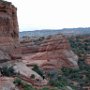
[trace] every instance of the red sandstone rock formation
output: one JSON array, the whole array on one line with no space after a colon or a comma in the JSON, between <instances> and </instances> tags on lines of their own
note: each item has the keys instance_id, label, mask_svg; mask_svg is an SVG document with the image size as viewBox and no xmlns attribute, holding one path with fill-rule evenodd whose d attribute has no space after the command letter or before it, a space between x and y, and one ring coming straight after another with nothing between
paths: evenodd
<instances>
[{"instance_id":1,"label":"red sandstone rock formation","mask_svg":"<svg viewBox=\"0 0 90 90\"><path fill-rule=\"evenodd\" d=\"M40 52L47 51L52 51L55 50L53 51L58 50L62 49L60 50L66 49L70 49L70 46L67 40L64 36L60 35L57 35L53 36L48 39L44 40L40 46L39 52L40 50Z\"/></svg>"},{"instance_id":2,"label":"red sandstone rock formation","mask_svg":"<svg viewBox=\"0 0 90 90\"><path fill-rule=\"evenodd\" d=\"M9 2L0 2L0 36L1 40L0 38L0 43L4 44L3 43L5 44L6 42L6 44L12 42L16 43L18 40L18 33L19 35L18 29L17 14L17 9Z\"/></svg>"},{"instance_id":3,"label":"red sandstone rock formation","mask_svg":"<svg viewBox=\"0 0 90 90\"><path fill-rule=\"evenodd\" d=\"M77 60L78 62L78 57L75 55L71 49L67 39L63 36L61 35L54 35L56 36L52 36L43 40L40 45L37 45L38 51L38 52L31 54L33 55L27 56L29 62L29 60L35 60L33 61L38 60L47 60L46 64L48 64L48 62L52 64L52 65L56 65L57 68L64 67L78 67ZM30 48L33 47L33 46L34 45L30 46ZM32 50L30 49L29 49L27 50ZM29 48L28 46L27 48ZM23 51L24 53L24 50Z\"/></svg>"},{"instance_id":4,"label":"red sandstone rock formation","mask_svg":"<svg viewBox=\"0 0 90 90\"><path fill-rule=\"evenodd\" d=\"M12 56L12 55L16 50L17 46L18 48L19 42L18 40L20 39L18 39L19 37L18 20L17 22L17 11L16 7L13 6L12 3L4 1L0 1L0 49L4 52L6 52Z\"/></svg>"},{"instance_id":5,"label":"red sandstone rock formation","mask_svg":"<svg viewBox=\"0 0 90 90\"><path fill-rule=\"evenodd\" d=\"M86 64L90 65L90 54L87 54L86 57L86 61L85 59Z\"/></svg>"}]
</instances>

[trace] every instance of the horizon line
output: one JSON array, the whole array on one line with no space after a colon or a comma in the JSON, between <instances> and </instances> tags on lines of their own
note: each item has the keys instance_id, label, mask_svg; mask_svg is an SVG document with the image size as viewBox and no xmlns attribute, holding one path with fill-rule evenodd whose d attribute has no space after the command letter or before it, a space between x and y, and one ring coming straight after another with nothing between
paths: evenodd
<instances>
[{"instance_id":1,"label":"horizon line","mask_svg":"<svg viewBox=\"0 0 90 90\"><path fill-rule=\"evenodd\" d=\"M29 27L28 30L24 31L20 31L20 30L19 28L19 32L23 32L30 31L35 31L48 30L60 30L67 29L71 29L84 28L90 28L90 27L71 27L69 28L60 28L62 29L58 28L59 29L55 28L57 29L53 28L55 29L51 28L52 29L47 28L43 29L45 28L41 29L35 29L29 30ZM27 28L26 27L26 29L27 29Z\"/></svg>"}]
</instances>

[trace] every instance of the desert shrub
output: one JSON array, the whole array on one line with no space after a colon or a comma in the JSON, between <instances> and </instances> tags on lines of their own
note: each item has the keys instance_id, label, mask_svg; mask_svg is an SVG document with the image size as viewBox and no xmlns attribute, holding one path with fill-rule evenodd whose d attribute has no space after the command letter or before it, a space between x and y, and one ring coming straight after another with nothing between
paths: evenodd
<instances>
[{"instance_id":1,"label":"desert shrub","mask_svg":"<svg viewBox=\"0 0 90 90\"><path fill-rule=\"evenodd\" d=\"M35 90L32 86L22 81L20 78L16 78L13 83L17 86L21 86L23 89L24 90Z\"/></svg>"},{"instance_id":2,"label":"desert shrub","mask_svg":"<svg viewBox=\"0 0 90 90\"><path fill-rule=\"evenodd\" d=\"M82 79L83 78L81 74L80 73L80 69L76 69L68 68L62 68L63 75L69 79L71 80L75 80L78 81Z\"/></svg>"},{"instance_id":3,"label":"desert shrub","mask_svg":"<svg viewBox=\"0 0 90 90\"><path fill-rule=\"evenodd\" d=\"M63 73L63 75L67 76L73 73L78 73L79 71L79 69L66 68L64 67L61 69Z\"/></svg>"},{"instance_id":4,"label":"desert shrub","mask_svg":"<svg viewBox=\"0 0 90 90\"><path fill-rule=\"evenodd\" d=\"M58 76L58 72L55 70L51 71L48 71L47 73L47 77L53 80L57 80Z\"/></svg>"},{"instance_id":5,"label":"desert shrub","mask_svg":"<svg viewBox=\"0 0 90 90\"><path fill-rule=\"evenodd\" d=\"M42 77L44 76L42 75L44 75L42 70L36 65L33 65L35 66L31 69L36 72Z\"/></svg>"},{"instance_id":6,"label":"desert shrub","mask_svg":"<svg viewBox=\"0 0 90 90\"><path fill-rule=\"evenodd\" d=\"M78 62L79 67L81 71L86 71L90 72L90 65L88 65L86 64L84 59L79 59Z\"/></svg>"},{"instance_id":7,"label":"desert shrub","mask_svg":"<svg viewBox=\"0 0 90 90\"><path fill-rule=\"evenodd\" d=\"M27 84L25 84L23 88L25 89L23 90L35 90L31 85Z\"/></svg>"},{"instance_id":8,"label":"desert shrub","mask_svg":"<svg viewBox=\"0 0 90 90\"><path fill-rule=\"evenodd\" d=\"M1 74L4 76L12 76L16 74L12 66L10 67L5 66L1 68Z\"/></svg>"},{"instance_id":9,"label":"desert shrub","mask_svg":"<svg viewBox=\"0 0 90 90\"><path fill-rule=\"evenodd\" d=\"M49 85L53 86L54 87L58 87L60 89L64 88L66 85L65 81L59 81L57 80L55 81L51 79L49 81Z\"/></svg>"},{"instance_id":10,"label":"desert shrub","mask_svg":"<svg viewBox=\"0 0 90 90\"><path fill-rule=\"evenodd\" d=\"M61 89L68 85L67 79L62 76L58 77L57 78L57 79L50 78L49 82L49 86L50 85L54 87L59 87L57 88Z\"/></svg>"},{"instance_id":11,"label":"desert shrub","mask_svg":"<svg viewBox=\"0 0 90 90\"><path fill-rule=\"evenodd\" d=\"M22 80L18 78L16 78L13 83L17 86L23 85L22 84Z\"/></svg>"},{"instance_id":12,"label":"desert shrub","mask_svg":"<svg viewBox=\"0 0 90 90\"><path fill-rule=\"evenodd\" d=\"M51 90L49 88L45 87L40 90Z\"/></svg>"},{"instance_id":13,"label":"desert shrub","mask_svg":"<svg viewBox=\"0 0 90 90\"><path fill-rule=\"evenodd\" d=\"M33 73L30 77L30 78L35 79L35 75Z\"/></svg>"}]
</instances>

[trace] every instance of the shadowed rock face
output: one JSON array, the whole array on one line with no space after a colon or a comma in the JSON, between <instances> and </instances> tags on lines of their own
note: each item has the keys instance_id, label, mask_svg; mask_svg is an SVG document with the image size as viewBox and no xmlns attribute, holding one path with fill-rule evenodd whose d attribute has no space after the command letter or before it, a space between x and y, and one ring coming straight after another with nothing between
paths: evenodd
<instances>
[{"instance_id":1,"label":"shadowed rock face","mask_svg":"<svg viewBox=\"0 0 90 90\"><path fill-rule=\"evenodd\" d=\"M18 46L19 44L19 40L18 42L19 34L18 36L19 32L18 26L17 15L17 11L16 7L13 6L12 3L4 1L0 1L0 50L3 50L1 51L6 52L10 54L14 52Z\"/></svg>"}]
</instances>

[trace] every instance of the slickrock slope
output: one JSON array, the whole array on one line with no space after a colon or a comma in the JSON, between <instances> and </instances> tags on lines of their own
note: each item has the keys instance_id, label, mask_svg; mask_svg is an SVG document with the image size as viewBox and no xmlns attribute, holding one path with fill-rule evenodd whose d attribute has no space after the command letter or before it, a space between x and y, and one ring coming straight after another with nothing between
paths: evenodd
<instances>
[{"instance_id":1,"label":"slickrock slope","mask_svg":"<svg viewBox=\"0 0 90 90\"><path fill-rule=\"evenodd\" d=\"M17 11L16 7L13 6L12 3L4 1L0 1L0 49L4 54L4 52L7 53L12 56L13 52L15 54L14 50L15 51L17 51L17 48L19 44L19 41L18 36L19 38L18 32L19 34L18 26L17 15ZM2 56L0 53L0 57ZM4 59L6 59L5 57ZM1 59L3 58L0 58Z\"/></svg>"},{"instance_id":2,"label":"slickrock slope","mask_svg":"<svg viewBox=\"0 0 90 90\"><path fill-rule=\"evenodd\" d=\"M36 72L29 68L23 63L21 62L17 62L17 64L16 62L14 66L15 72L19 73L18 72L22 75L26 76L26 77L30 78L31 75L34 74L36 79L37 78L38 78L42 80L41 76L36 73Z\"/></svg>"},{"instance_id":3,"label":"slickrock slope","mask_svg":"<svg viewBox=\"0 0 90 90\"><path fill-rule=\"evenodd\" d=\"M34 85L40 85L38 84L47 85L47 83L48 83L46 79L44 79L37 73L30 68L26 66L26 64L22 62L17 62L16 64L15 62L14 68L15 72L17 72L18 73L19 71L20 77L21 78L30 83ZM35 79L33 80L32 81L31 75L35 75ZM38 78L39 81L37 81Z\"/></svg>"},{"instance_id":4,"label":"slickrock slope","mask_svg":"<svg viewBox=\"0 0 90 90\"><path fill-rule=\"evenodd\" d=\"M54 35L56 36L52 36L48 38L46 38L38 45L37 46L38 50L37 48L38 52L34 53L30 54L32 53L28 53L28 55L24 57L23 56L24 60L25 60L29 62L29 61L31 62L37 60L37 62L41 60L41 63L42 61L46 61L46 63L47 65L48 63L48 62L56 66L57 68L65 66L63 67L72 67L77 68L78 66L77 62L78 60L77 54L76 56L73 51L71 49L69 44L67 40L64 36L60 35ZM28 46L25 47L28 48L29 51L29 48L33 47L33 44L32 46L28 47L30 46L26 47ZM42 65L45 64L45 62L43 63L42 64ZM24 54L24 49L23 52Z\"/></svg>"}]
</instances>

